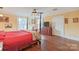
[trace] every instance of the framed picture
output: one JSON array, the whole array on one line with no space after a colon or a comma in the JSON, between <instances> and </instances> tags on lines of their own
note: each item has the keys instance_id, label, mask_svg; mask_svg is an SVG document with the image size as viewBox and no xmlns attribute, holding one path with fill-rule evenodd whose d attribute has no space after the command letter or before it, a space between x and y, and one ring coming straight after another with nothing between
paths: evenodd
<instances>
[{"instance_id":1,"label":"framed picture","mask_svg":"<svg viewBox=\"0 0 79 59\"><path fill-rule=\"evenodd\" d=\"M6 17L5 20L5 22L9 22L9 17Z\"/></svg>"},{"instance_id":2,"label":"framed picture","mask_svg":"<svg viewBox=\"0 0 79 59\"><path fill-rule=\"evenodd\" d=\"M9 22L9 17L0 17L0 22Z\"/></svg>"},{"instance_id":3,"label":"framed picture","mask_svg":"<svg viewBox=\"0 0 79 59\"><path fill-rule=\"evenodd\" d=\"M73 23L78 23L78 18L73 18Z\"/></svg>"},{"instance_id":4,"label":"framed picture","mask_svg":"<svg viewBox=\"0 0 79 59\"><path fill-rule=\"evenodd\" d=\"M65 24L68 24L68 18L65 18Z\"/></svg>"}]
</instances>

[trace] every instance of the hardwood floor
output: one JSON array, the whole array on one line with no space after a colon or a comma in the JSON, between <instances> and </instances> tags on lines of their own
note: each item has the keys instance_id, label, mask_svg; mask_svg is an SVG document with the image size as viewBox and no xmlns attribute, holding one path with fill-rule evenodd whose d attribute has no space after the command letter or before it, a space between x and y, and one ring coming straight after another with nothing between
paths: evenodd
<instances>
[{"instance_id":1,"label":"hardwood floor","mask_svg":"<svg viewBox=\"0 0 79 59\"><path fill-rule=\"evenodd\" d=\"M77 41L69 39L64 38L59 36L54 36L56 35L51 36L41 35L41 40L40 38L41 44L32 46L31 48L25 49L25 51L79 51L79 41Z\"/></svg>"},{"instance_id":2,"label":"hardwood floor","mask_svg":"<svg viewBox=\"0 0 79 59\"><path fill-rule=\"evenodd\" d=\"M26 51L41 51L41 49L40 45L36 45L30 48L26 49Z\"/></svg>"}]
</instances>

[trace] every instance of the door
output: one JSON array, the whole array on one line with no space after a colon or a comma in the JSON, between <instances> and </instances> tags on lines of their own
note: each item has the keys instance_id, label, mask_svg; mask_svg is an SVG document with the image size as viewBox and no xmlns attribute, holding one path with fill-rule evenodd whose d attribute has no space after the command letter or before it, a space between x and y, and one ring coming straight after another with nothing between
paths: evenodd
<instances>
[{"instance_id":1,"label":"door","mask_svg":"<svg viewBox=\"0 0 79 59\"><path fill-rule=\"evenodd\" d=\"M60 36L64 35L64 16L55 16L52 20L52 28L53 30L55 35L59 35Z\"/></svg>"}]
</instances>

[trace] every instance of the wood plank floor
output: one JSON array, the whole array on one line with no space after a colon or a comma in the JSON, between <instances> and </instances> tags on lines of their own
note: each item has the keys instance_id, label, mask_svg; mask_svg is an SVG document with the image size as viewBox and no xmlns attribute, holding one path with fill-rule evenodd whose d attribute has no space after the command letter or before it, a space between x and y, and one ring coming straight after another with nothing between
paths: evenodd
<instances>
[{"instance_id":1,"label":"wood plank floor","mask_svg":"<svg viewBox=\"0 0 79 59\"><path fill-rule=\"evenodd\" d=\"M41 43L42 44L36 45L35 45L29 48L24 50L25 51L79 51L79 41L77 41L69 39L64 38L59 36L54 36L56 35L51 36L41 35L41 41L40 39Z\"/></svg>"}]
</instances>

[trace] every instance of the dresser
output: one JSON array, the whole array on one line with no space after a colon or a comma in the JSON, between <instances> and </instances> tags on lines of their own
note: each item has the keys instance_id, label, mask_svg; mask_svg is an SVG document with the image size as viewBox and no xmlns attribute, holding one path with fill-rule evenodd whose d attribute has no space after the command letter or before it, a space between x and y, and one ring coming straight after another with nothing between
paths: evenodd
<instances>
[{"instance_id":1,"label":"dresser","mask_svg":"<svg viewBox=\"0 0 79 59\"><path fill-rule=\"evenodd\" d=\"M41 30L41 34L45 35L52 36L52 28L50 27L43 27Z\"/></svg>"}]
</instances>

